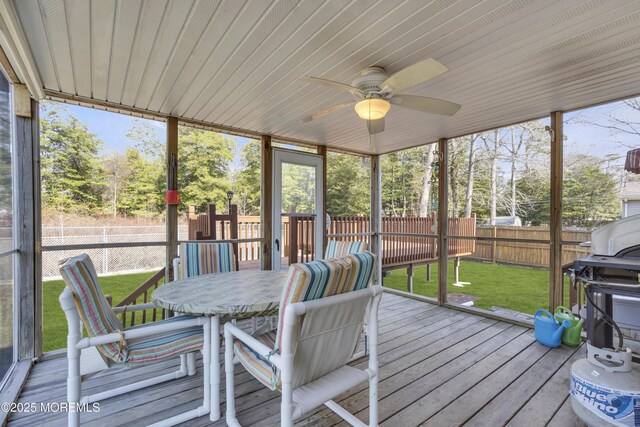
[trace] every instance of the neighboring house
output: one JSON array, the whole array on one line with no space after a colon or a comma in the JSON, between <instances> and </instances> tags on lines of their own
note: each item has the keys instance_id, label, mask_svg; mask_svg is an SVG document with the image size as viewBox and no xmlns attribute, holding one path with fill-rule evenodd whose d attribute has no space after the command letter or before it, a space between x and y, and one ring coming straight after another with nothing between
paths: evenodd
<instances>
[{"instance_id":1,"label":"neighboring house","mask_svg":"<svg viewBox=\"0 0 640 427\"><path fill-rule=\"evenodd\" d=\"M640 214L640 180L635 180L626 182L624 186L621 190L620 196L621 202L621 214L622 218Z\"/></svg>"}]
</instances>

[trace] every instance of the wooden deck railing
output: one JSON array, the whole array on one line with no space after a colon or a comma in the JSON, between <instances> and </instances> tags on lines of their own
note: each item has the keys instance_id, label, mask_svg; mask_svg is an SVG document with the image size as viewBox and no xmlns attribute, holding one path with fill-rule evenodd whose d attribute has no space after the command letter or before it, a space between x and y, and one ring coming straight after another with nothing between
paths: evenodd
<instances>
[{"instance_id":1,"label":"wooden deck railing","mask_svg":"<svg viewBox=\"0 0 640 427\"><path fill-rule=\"evenodd\" d=\"M118 303L116 307L120 307L147 303L151 302L151 298L152 294L165 279L165 268L162 268L142 284L127 297ZM170 312L166 312L164 309L159 308L148 310L137 312L129 312L125 311L121 313L121 319L122 323L125 328L131 327L136 325L163 319L174 314Z\"/></svg>"}]
</instances>

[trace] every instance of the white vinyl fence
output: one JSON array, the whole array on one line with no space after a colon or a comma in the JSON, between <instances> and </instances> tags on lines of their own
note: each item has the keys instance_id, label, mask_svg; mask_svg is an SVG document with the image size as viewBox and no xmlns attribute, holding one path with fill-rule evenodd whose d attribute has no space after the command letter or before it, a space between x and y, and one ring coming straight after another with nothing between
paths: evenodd
<instances>
[{"instance_id":1,"label":"white vinyl fence","mask_svg":"<svg viewBox=\"0 0 640 427\"><path fill-rule=\"evenodd\" d=\"M164 246L116 247L93 249L70 249L50 251L46 247L57 246L67 246L87 244L103 244L159 242L166 242L165 226L112 226L94 227L43 227L42 245L43 245L42 275L44 279L60 278L58 267L60 261L83 252L89 254L99 275L104 275L151 271L162 268L165 264L166 251ZM187 225L179 225L179 240L187 239Z\"/></svg>"}]
</instances>

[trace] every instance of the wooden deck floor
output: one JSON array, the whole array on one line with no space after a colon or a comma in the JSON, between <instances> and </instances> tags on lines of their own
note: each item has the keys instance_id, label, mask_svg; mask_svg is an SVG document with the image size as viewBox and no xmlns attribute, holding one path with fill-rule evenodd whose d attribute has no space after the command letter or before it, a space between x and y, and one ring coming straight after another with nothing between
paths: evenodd
<instances>
[{"instance_id":1,"label":"wooden deck floor","mask_svg":"<svg viewBox=\"0 0 640 427\"><path fill-rule=\"evenodd\" d=\"M385 293L380 312L380 357L379 412L381 426L450 425L499 426L566 426L581 425L573 413L568 400L568 374L571 363L584 355L584 350L564 347L552 350L536 343L530 329ZM199 368L198 375L163 384L101 402L99 413L83 414L82 424L90 426L145 425L196 407L202 402L202 376ZM279 424L279 394L265 389L241 368L236 368L236 383L238 418L243 425L265 426ZM55 358L36 363L18 401L23 403L64 402L66 370L65 358ZM177 360L134 370L113 368L86 381L85 386L93 392L147 378L177 367ZM8 427L46 425L65 425L65 413L15 413L9 420ZM368 394L362 386L346 393L337 401L362 419L367 420ZM320 409L298 424L320 426L346 425L329 410ZM184 424L191 426L211 425L206 416ZM212 425L223 426L225 421L218 421Z\"/></svg>"}]
</instances>

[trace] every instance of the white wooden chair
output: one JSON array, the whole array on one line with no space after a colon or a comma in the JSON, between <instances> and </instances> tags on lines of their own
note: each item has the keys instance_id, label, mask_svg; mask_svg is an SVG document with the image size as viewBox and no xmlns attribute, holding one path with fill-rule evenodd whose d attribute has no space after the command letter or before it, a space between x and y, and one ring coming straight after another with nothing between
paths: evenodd
<instances>
[{"instance_id":1,"label":"white wooden chair","mask_svg":"<svg viewBox=\"0 0 640 427\"><path fill-rule=\"evenodd\" d=\"M240 426L235 414L234 389L234 364L240 363L257 379L270 389L281 391L281 426L288 427L313 409L324 404L354 426L366 425L331 399L364 382L369 382L369 425L377 426L377 313L382 291L382 286L368 287L372 272L375 258L371 253L362 252L341 258L294 265L290 267L281 301L277 332L271 332L253 337L228 322L225 326L225 359L227 406L227 425ZM367 312L369 329L369 368L362 370L347 365L353 359Z\"/></svg>"},{"instance_id":2,"label":"white wooden chair","mask_svg":"<svg viewBox=\"0 0 640 427\"><path fill-rule=\"evenodd\" d=\"M162 421L159 425L172 425L207 414L210 406L210 345L209 320L203 317L180 316L124 329L116 313L124 310L134 311L157 308L153 303L112 309L102 293L94 267L88 255L83 254L66 260L60 268L60 272L67 286L59 298L68 322L67 353L68 364L67 399L69 405L68 426L80 425L80 413L83 406L88 404L174 379L195 374L195 358L187 360L185 354L201 350L204 358L204 401L201 407ZM179 354L181 358L180 367L177 371L91 395L82 396L82 380L85 376L115 365L138 367L176 358ZM83 338L82 333L83 326L89 336Z\"/></svg>"}]
</instances>

